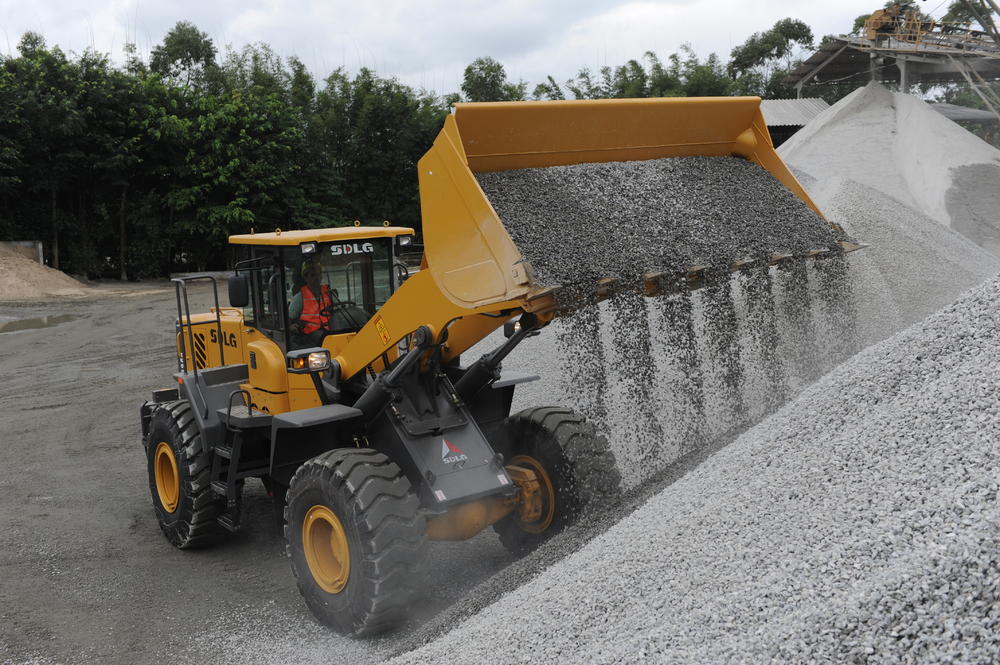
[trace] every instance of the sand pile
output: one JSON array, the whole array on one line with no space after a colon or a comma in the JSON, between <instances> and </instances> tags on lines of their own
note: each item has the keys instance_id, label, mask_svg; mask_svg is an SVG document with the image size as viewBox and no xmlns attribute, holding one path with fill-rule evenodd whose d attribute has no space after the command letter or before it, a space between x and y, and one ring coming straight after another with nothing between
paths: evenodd
<instances>
[{"instance_id":1,"label":"sand pile","mask_svg":"<svg viewBox=\"0 0 1000 665\"><path fill-rule=\"evenodd\" d=\"M780 147L777 151L788 164L820 181L832 178L849 178L881 192L961 233L975 243L1000 256L1000 151L936 112L916 96L891 92L875 82L852 93L819 115Z\"/></svg>"},{"instance_id":2,"label":"sand pile","mask_svg":"<svg viewBox=\"0 0 1000 665\"><path fill-rule=\"evenodd\" d=\"M54 296L72 296L85 295L88 289L81 283L62 272L45 266L29 259L19 253L0 246L0 300L31 300Z\"/></svg>"},{"instance_id":3,"label":"sand pile","mask_svg":"<svg viewBox=\"0 0 1000 665\"><path fill-rule=\"evenodd\" d=\"M990 281L918 325L859 354L811 386L796 399L587 545L437 640L392 662L401 663L866 662L994 662L1000 645L1000 510L996 501L1000 474L1000 401L994 388L1000 381L1000 281Z\"/></svg>"}]
</instances>

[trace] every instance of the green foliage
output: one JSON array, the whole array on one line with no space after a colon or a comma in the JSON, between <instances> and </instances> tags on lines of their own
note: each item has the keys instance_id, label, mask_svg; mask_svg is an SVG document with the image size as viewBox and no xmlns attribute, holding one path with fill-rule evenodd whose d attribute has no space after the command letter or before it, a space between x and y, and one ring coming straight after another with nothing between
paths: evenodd
<instances>
[{"instance_id":1,"label":"green foliage","mask_svg":"<svg viewBox=\"0 0 1000 665\"><path fill-rule=\"evenodd\" d=\"M794 57L797 49L813 49L813 35L811 29L803 22L789 18L778 20L770 30L754 34L745 42L732 50L728 71L736 82L735 88L740 94L760 96L764 98L785 98L794 96L794 90L783 84L784 78L801 60Z\"/></svg>"},{"instance_id":2,"label":"green foliage","mask_svg":"<svg viewBox=\"0 0 1000 665\"><path fill-rule=\"evenodd\" d=\"M527 84L522 81L514 83L508 81L504 66L496 60L490 57L481 57L476 59L465 68L461 89L465 96L465 101L476 102L501 101L519 101L526 99Z\"/></svg>"},{"instance_id":3,"label":"green foliage","mask_svg":"<svg viewBox=\"0 0 1000 665\"><path fill-rule=\"evenodd\" d=\"M229 259L225 237L252 229L334 226L357 220L380 224L384 220L420 227L415 164L439 130L448 108L437 98L364 70L352 78L339 70L319 87L299 59L282 60L264 43L227 51L218 63L211 40L189 23L180 22L155 49L148 68L136 55L135 46L127 45L124 67L113 67L107 56L88 51L72 60L35 33L24 34L16 56L0 56L0 237L44 240L50 261L61 268L95 277L157 277L172 270L222 268Z\"/></svg>"},{"instance_id":4,"label":"green foliage","mask_svg":"<svg viewBox=\"0 0 1000 665\"><path fill-rule=\"evenodd\" d=\"M210 76L215 66L216 49L207 34L200 31L190 22L180 20L164 38L163 44L157 46L151 51L150 69L164 77L186 87L197 87L204 83L206 77Z\"/></svg>"},{"instance_id":5,"label":"green foliage","mask_svg":"<svg viewBox=\"0 0 1000 665\"><path fill-rule=\"evenodd\" d=\"M733 48L729 68L731 75L737 77L757 68L766 67L777 61L785 60L791 56L796 46L808 49L812 49L813 35L811 29L803 22L789 18L778 20L770 30L754 34L741 45Z\"/></svg>"},{"instance_id":6,"label":"green foliage","mask_svg":"<svg viewBox=\"0 0 1000 665\"><path fill-rule=\"evenodd\" d=\"M691 47L686 44L668 58L668 64L664 65L654 52L649 51L644 54L642 63L634 59L616 67L603 66L596 77L588 68L582 68L574 79L565 82L566 88L575 99L664 97L671 96L723 96L731 93L733 83L717 55L711 54L705 61L701 61ZM535 88L535 97L541 99L559 99L553 93L562 95L562 90L550 76L547 83Z\"/></svg>"}]
</instances>

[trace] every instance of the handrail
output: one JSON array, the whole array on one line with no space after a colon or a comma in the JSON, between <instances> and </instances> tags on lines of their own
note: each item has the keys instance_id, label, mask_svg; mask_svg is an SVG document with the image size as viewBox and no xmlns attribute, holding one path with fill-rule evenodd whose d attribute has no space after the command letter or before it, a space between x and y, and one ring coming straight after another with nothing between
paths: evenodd
<instances>
[{"instance_id":1,"label":"handrail","mask_svg":"<svg viewBox=\"0 0 1000 665\"><path fill-rule=\"evenodd\" d=\"M180 353L178 357L178 370L182 372L187 368L183 366L183 358L188 357L188 349L183 331L186 326L190 345L190 357L196 382L198 374L198 363L194 356L195 343L194 343L193 326L210 324L214 321L192 322L187 286L188 282L211 280L213 289L215 320L220 358L220 365L225 365L223 335L221 325L221 310L219 302L217 280L212 275L195 275L193 276L173 278L171 281L175 283L175 292L178 316L176 326L180 341Z\"/></svg>"}]
</instances>

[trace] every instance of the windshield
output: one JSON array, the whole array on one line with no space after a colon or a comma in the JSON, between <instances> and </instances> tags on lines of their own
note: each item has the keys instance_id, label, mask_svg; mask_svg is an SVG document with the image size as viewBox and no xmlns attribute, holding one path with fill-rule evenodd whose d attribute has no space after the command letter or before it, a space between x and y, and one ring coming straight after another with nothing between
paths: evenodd
<instances>
[{"instance_id":1,"label":"windshield","mask_svg":"<svg viewBox=\"0 0 1000 665\"><path fill-rule=\"evenodd\" d=\"M328 286L333 297L340 301L353 303L371 315L387 301L392 292L391 249L391 238L372 238L374 239L339 242L317 243L315 253L303 255L300 247L289 247L284 249L285 282L288 302L306 285L306 276L313 271L318 271L320 284Z\"/></svg>"}]
</instances>

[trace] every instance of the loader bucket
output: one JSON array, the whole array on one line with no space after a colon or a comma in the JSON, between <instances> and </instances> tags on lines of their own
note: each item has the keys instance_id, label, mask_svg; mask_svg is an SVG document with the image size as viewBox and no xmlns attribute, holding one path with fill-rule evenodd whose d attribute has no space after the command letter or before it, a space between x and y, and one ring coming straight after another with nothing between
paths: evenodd
<instances>
[{"instance_id":1,"label":"loader bucket","mask_svg":"<svg viewBox=\"0 0 1000 665\"><path fill-rule=\"evenodd\" d=\"M716 97L456 104L433 145L418 164L426 264L441 291L458 306L474 308L508 300L531 300L547 286L536 283L522 256L475 178L476 173L600 162L643 160L692 156L740 156L761 165L818 214L822 215L774 150L756 97Z\"/></svg>"}]
</instances>

